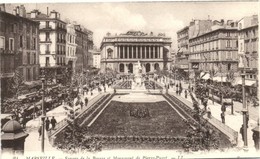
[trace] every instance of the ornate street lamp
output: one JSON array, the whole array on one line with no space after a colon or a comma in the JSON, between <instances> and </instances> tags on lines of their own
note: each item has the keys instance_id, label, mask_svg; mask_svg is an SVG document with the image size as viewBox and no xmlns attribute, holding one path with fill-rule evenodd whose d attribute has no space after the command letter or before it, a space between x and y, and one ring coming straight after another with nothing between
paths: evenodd
<instances>
[{"instance_id":1,"label":"ornate street lamp","mask_svg":"<svg viewBox=\"0 0 260 159\"><path fill-rule=\"evenodd\" d=\"M244 142L244 148L247 148L248 144L247 139L247 112L248 112L246 104L245 89L245 73L243 68L241 75L242 79L242 89L243 103L243 107L242 111L243 115L243 126Z\"/></svg>"},{"instance_id":2,"label":"ornate street lamp","mask_svg":"<svg viewBox=\"0 0 260 159\"><path fill-rule=\"evenodd\" d=\"M44 68L40 68L40 76L42 83L42 90L41 88L40 93L42 96L42 114L41 118L42 122L42 131L41 129L42 133L41 146L41 150L44 154L44 136L45 136L44 134L45 130L44 132L45 128L45 116L46 116L44 104L45 92L45 86L44 88L45 80L45 72Z\"/></svg>"},{"instance_id":3,"label":"ornate street lamp","mask_svg":"<svg viewBox=\"0 0 260 159\"><path fill-rule=\"evenodd\" d=\"M243 107L242 111L243 117L243 127L244 143L244 149L246 150L248 145L247 138L247 114L248 112L246 103L245 84L245 69L243 61L243 56L244 55L240 56L239 63L239 68L243 69L241 70L242 84L242 91Z\"/></svg>"}]
</instances>

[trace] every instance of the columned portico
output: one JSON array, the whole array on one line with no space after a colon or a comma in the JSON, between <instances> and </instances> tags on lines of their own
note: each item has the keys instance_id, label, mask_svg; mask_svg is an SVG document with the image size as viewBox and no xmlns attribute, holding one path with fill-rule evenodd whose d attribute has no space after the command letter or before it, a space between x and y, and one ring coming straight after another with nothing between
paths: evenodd
<instances>
[{"instance_id":1,"label":"columned portico","mask_svg":"<svg viewBox=\"0 0 260 159\"><path fill-rule=\"evenodd\" d=\"M162 69L165 62L170 64L170 61L164 61L163 56L163 48L169 48L171 44L170 38L163 36L150 36L146 34L140 34L138 32L134 34L129 33L127 34L122 34L113 36L105 37L104 38L101 45L102 53L101 66L106 64L115 70L117 70L121 73L132 73L136 71L134 66L138 63L138 61L142 64L143 72L144 73L148 72L152 72L157 69ZM106 59L108 55L112 58ZM112 50L109 54L107 50ZM103 66L100 71L104 71Z\"/></svg>"}]
</instances>

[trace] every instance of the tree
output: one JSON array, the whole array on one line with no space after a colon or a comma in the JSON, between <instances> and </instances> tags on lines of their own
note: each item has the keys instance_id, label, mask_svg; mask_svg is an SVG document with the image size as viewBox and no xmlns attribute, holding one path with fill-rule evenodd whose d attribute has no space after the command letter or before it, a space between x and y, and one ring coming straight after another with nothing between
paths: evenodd
<instances>
[{"instance_id":1,"label":"tree","mask_svg":"<svg viewBox=\"0 0 260 159\"><path fill-rule=\"evenodd\" d=\"M18 96L21 90L22 86L23 86L25 81L24 82L24 78L23 76L19 70L20 69L16 69L14 73L14 75L9 81L9 88L12 93L13 93L15 98L18 99Z\"/></svg>"},{"instance_id":2,"label":"tree","mask_svg":"<svg viewBox=\"0 0 260 159\"><path fill-rule=\"evenodd\" d=\"M213 78L216 77L217 73L218 73L217 70L213 69L209 71L210 78L213 83ZM212 88L211 90L212 97L213 105L214 103L214 98Z\"/></svg>"},{"instance_id":3,"label":"tree","mask_svg":"<svg viewBox=\"0 0 260 159\"><path fill-rule=\"evenodd\" d=\"M226 75L226 81L231 83L232 84L234 82L235 78L234 71L229 71Z\"/></svg>"}]
</instances>

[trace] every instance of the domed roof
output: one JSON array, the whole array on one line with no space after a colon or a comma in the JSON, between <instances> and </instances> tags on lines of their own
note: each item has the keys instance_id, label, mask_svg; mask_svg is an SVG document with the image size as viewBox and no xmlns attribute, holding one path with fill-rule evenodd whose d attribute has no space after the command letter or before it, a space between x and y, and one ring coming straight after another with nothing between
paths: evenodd
<instances>
[{"instance_id":1,"label":"domed roof","mask_svg":"<svg viewBox=\"0 0 260 159\"><path fill-rule=\"evenodd\" d=\"M22 130L21 124L17 121L13 119L11 120L10 120L3 126L2 131L5 133L13 133L18 132Z\"/></svg>"}]
</instances>

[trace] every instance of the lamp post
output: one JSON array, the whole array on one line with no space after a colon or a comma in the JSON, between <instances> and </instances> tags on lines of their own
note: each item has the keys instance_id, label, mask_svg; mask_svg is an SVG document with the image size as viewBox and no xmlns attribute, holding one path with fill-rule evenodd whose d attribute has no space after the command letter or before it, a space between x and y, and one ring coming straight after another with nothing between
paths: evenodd
<instances>
[{"instance_id":1,"label":"lamp post","mask_svg":"<svg viewBox=\"0 0 260 159\"><path fill-rule=\"evenodd\" d=\"M221 91L223 87L223 63L221 61ZM223 92L221 92L221 106L223 106Z\"/></svg>"},{"instance_id":2,"label":"lamp post","mask_svg":"<svg viewBox=\"0 0 260 159\"><path fill-rule=\"evenodd\" d=\"M45 86L44 88L45 80L45 71L42 67L41 69L41 76L42 86L42 90L40 92L42 96L42 114L41 118L42 122L42 126L41 131L42 135L41 138L42 136L41 141L41 152L44 153L44 139L45 133L44 135L45 131L44 132L45 128L45 115L46 117L44 104L45 96Z\"/></svg>"},{"instance_id":3,"label":"lamp post","mask_svg":"<svg viewBox=\"0 0 260 159\"><path fill-rule=\"evenodd\" d=\"M248 145L247 140L247 116L246 116L248 111L246 107L247 107L246 104L245 89L245 73L243 68L241 75L242 79L242 89L243 103L243 107L242 111L243 115L243 127L244 143L244 148L247 148Z\"/></svg>"},{"instance_id":4,"label":"lamp post","mask_svg":"<svg viewBox=\"0 0 260 159\"><path fill-rule=\"evenodd\" d=\"M189 89L190 87L190 66L188 56L189 58L189 54L185 54L186 58L187 58L188 66L188 79Z\"/></svg>"}]
</instances>

